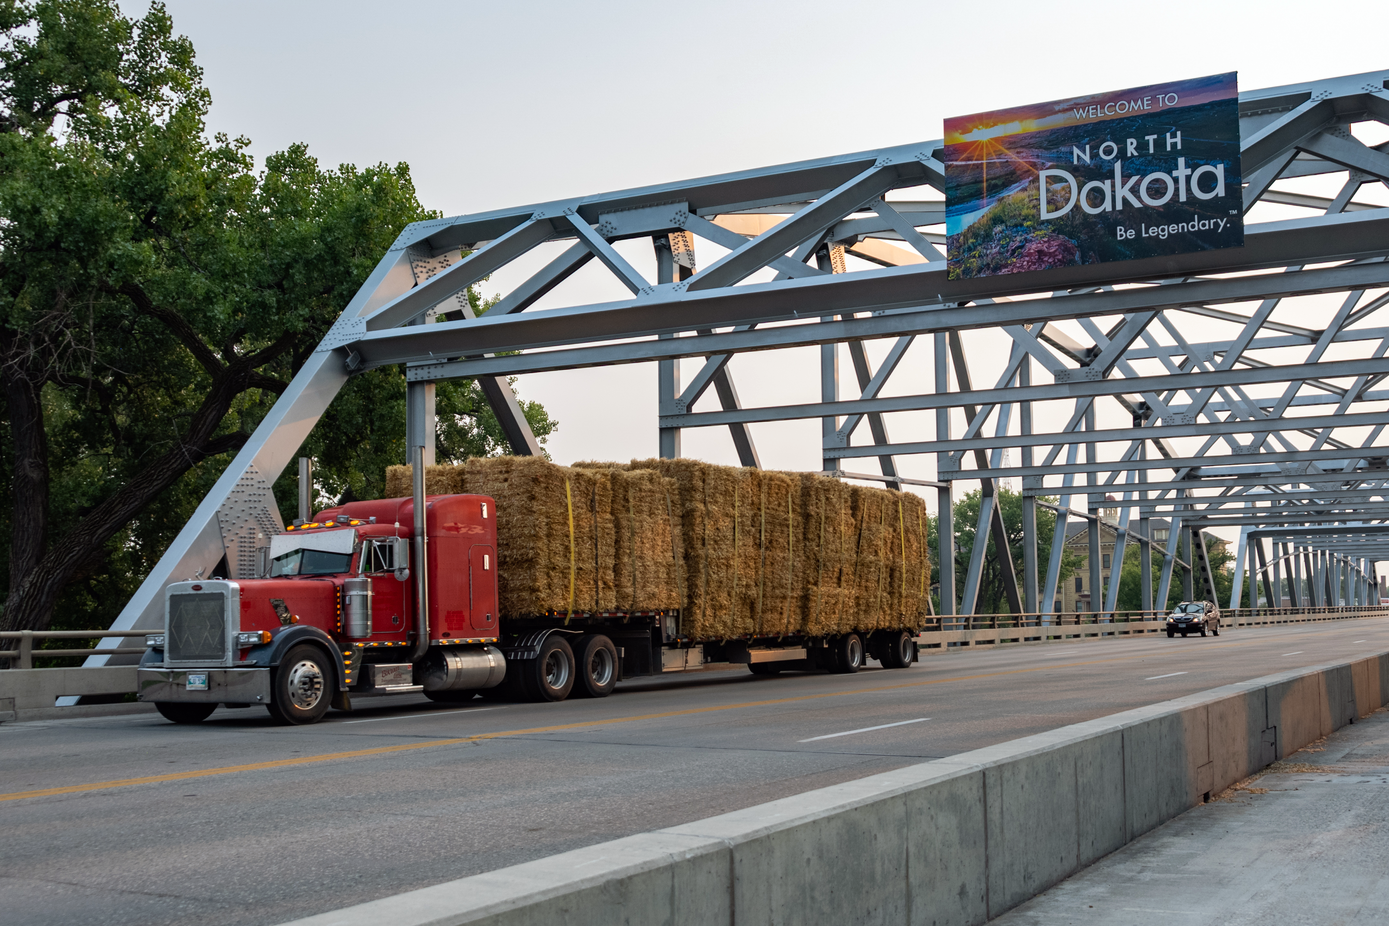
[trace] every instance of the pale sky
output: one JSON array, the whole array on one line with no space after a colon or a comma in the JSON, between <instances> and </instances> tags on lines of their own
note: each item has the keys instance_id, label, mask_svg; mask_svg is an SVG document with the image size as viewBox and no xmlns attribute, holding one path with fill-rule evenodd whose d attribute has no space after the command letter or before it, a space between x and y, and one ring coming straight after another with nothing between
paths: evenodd
<instances>
[{"instance_id":1,"label":"pale sky","mask_svg":"<svg viewBox=\"0 0 1389 926\"><path fill-rule=\"evenodd\" d=\"M1163 5L1069 2L922 3L590 2L430 3L170 1L176 30L192 38L214 99L209 129L250 136L257 159L301 140L326 165L408 161L424 205L455 215L941 137L943 117L1233 70L1244 90L1389 68L1384 42L1389 7L1381 2L1323 4L1172 2ZM548 445L557 462L654 456L657 446L654 366L524 376L518 386L523 398L541 400L562 425ZM747 405L819 400L816 351L736 357L731 369ZM819 422L753 426L765 467L819 469ZM684 453L717 462L737 463L727 430L686 431ZM628 296L594 261L571 282L583 302ZM903 365L898 392L927 387L930 344L918 343ZM933 478L934 460L903 460L904 474ZM648 249L626 252L642 271L652 265ZM517 282L524 266L498 274L497 288ZM892 432L894 441L927 438L906 425ZM872 471L872 461L855 460L845 468ZM148 4L130 1L122 7L138 16ZM853 370L841 360L841 380L851 383Z\"/></svg>"}]
</instances>

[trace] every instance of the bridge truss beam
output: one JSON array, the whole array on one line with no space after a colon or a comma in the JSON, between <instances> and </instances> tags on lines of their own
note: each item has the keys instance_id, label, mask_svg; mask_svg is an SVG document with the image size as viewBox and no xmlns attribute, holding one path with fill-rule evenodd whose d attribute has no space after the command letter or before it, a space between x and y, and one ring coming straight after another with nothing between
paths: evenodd
<instances>
[{"instance_id":1,"label":"bridge truss beam","mask_svg":"<svg viewBox=\"0 0 1389 926\"><path fill-rule=\"evenodd\" d=\"M995 499L1007 480L1021 487L1025 513L1019 576L1005 575L1010 608L1050 612L1056 605L1058 545L1049 564L1037 560L1037 504L1059 498L1058 539L1075 515L1149 551L1151 519L1170 520L1158 603L1178 568L1187 587L1205 559L1176 548L1216 526L1241 526L1265 559L1305 567L1332 548L1298 530L1389 520L1389 317L1389 212L1364 190L1389 185L1389 143L1361 140L1367 127L1389 125L1389 70L1241 93L1246 246L1188 255L951 281L944 260L941 142L924 142L411 225L402 234L119 618L115 630L157 625L162 587L215 564L233 541L218 519L251 482L269 484L288 464L319 415L350 376L381 365L405 364L411 385L464 376L482 379L518 453L535 449L505 377L649 361L658 370L660 452L677 456L683 429L728 427L744 465L758 465L751 432L759 423L819 418L824 470L902 488L936 487L942 521L940 561L954 562L949 511L955 482L983 489L979 530L1010 546ZM732 386L742 354L819 346L821 402L759 407ZM467 312L466 289L525 256L540 267L480 319ZM600 265L632 296L595 304L563 299L572 275L590 263ZM942 574L942 613L976 609L979 562L971 561L962 588ZM1384 552L1377 535L1346 533L1333 555L1366 562ZM1292 180L1327 178L1338 194L1315 197ZM874 458L882 475L844 473L846 462ZM840 351L853 364L855 389L838 382ZM682 392L679 361L694 359L702 366ZM1265 541L1290 547L1286 557L1262 549ZM711 392L719 407L695 408ZM933 372L907 383L904 371Z\"/></svg>"}]
</instances>

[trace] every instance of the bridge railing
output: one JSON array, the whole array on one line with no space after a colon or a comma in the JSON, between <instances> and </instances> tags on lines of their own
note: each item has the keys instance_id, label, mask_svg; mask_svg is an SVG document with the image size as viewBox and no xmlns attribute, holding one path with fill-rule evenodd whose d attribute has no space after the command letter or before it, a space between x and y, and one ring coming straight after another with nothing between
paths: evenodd
<instances>
[{"instance_id":1,"label":"bridge railing","mask_svg":"<svg viewBox=\"0 0 1389 926\"><path fill-rule=\"evenodd\" d=\"M35 648L35 641L58 640L126 639L137 638L142 642L149 631L0 631L0 644L15 647L0 650L0 665L7 661L11 669L32 669L34 658L83 658L93 655L136 655L145 653L146 646L138 646L66 648Z\"/></svg>"},{"instance_id":2,"label":"bridge railing","mask_svg":"<svg viewBox=\"0 0 1389 926\"><path fill-rule=\"evenodd\" d=\"M1117 610L1097 612L1052 612L1013 614L985 614L930 617L918 640L927 647L957 644L1039 641L1053 639L1165 632L1167 610ZM1221 629L1251 626L1389 616L1389 606L1335 606L1329 607L1224 609L1219 612Z\"/></svg>"},{"instance_id":3,"label":"bridge railing","mask_svg":"<svg viewBox=\"0 0 1389 926\"><path fill-rule=\"evenodd\" d=\"M1023 638L1145 632L1153 632L1164 628L1167 611L1116 610L1100 612L1047 612L1016 614L986 614L943 616L928 619L923 634L981 631L1036 630ZM11 644L14 648L0 649L0 665L7 661L12 669L32 669L35 658L83 658L93 655L139 655L145 652L144 645L100 648L35 648L35 640L143 639L149 631L18 631L0 633L0 645ZM1381 606L1350 606L1223 609L1220 614L1222 628L1383 616L1389 616L1389 605ZM1102 628L1087 631L1074 628Z\"/></svg>"}]
</instances>

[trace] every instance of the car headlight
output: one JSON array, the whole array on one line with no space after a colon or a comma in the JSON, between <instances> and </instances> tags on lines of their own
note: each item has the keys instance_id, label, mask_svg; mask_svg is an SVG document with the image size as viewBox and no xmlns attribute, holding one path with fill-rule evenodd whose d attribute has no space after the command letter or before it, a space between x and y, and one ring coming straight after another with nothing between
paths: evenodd
<instances>
[{"instance_id":1,"label":"car headlight","mask_svg":"<svg viewBox=\"0 0 1389 926\"><path fill-rule=\"evenodd\" d=\"M148 648L163 649L165 645L165 634L150 634L145 636L145 643Z\"/></svg>"},{"instance_id":2,"label":"car headlight","mask_svg":"<svg viewBox=\"0 0 1389 926\"><path fill-rule=\"evenodd\" d=\"M238 632L237 639L238 645L245 647L255 646L270 642L271 638L271 633L267 631Z\"/></svg>"}]
</instances>

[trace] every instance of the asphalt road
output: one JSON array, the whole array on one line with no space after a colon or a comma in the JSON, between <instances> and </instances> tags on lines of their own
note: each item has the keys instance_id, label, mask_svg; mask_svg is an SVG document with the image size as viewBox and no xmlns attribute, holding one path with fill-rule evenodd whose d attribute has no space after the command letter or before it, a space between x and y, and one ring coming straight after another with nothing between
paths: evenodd
<instances>
[{"instance_id":1,"label":"asphalt road","mask_svg":"<svg viewBox=\"0 0 1389 926\"><path fill-rule=\"evenodd\" d=\"M7 924L272 924L656 828L664 827L1250 678L1389 650L1389 619L1370 619L1230 631L1217 638L1121 638L938 653L907 670L868 669L856 675L794 674L759 679L741 669L625 683L609 699L542 704L435 705L418 699L387 699L307 728L273 727L262 708L218 712L201 727L179 727L150 714L0 725L0 920Z\"/></svg>"}]
</instances>

